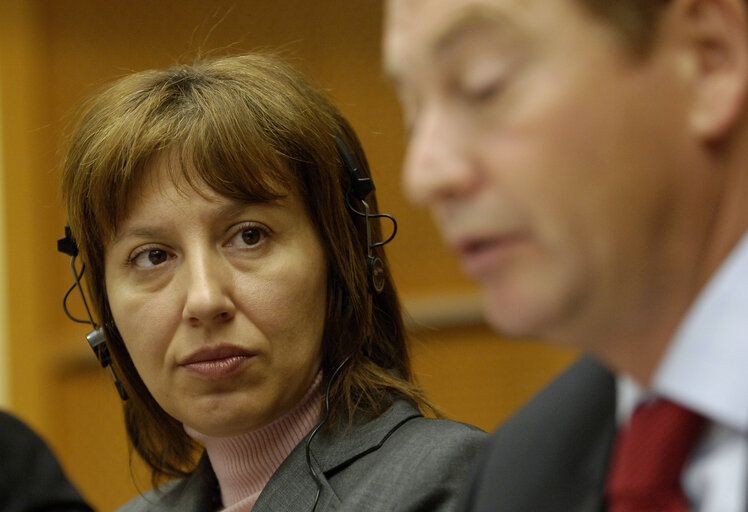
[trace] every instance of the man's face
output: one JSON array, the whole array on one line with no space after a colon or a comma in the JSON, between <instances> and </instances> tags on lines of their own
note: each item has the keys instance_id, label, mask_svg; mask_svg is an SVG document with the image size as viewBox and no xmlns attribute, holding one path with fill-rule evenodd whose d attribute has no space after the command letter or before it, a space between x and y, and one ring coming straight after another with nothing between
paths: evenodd
<instances>
[{"instance_id":1,"label":"man's face","mask_svg":"<svg viewBox=\"0 0 748 512\"><path fill-rule=\"evenodd\" d=\"M460 258L464 271L484 287L488 320L507 335L540 336L581 345L609 329L627 329L630 318L645 318L653 305L667 296L673 272L682 270L680 255L695 215L681 215L693 205L703 184L689 159L686 104L687 92L675 49L662 42L646 59L632 56L612 29L586 13L572 0L389 0L384 45L385 63L401 98L410 139L404 169L404 189L413 200L429 207L445 241Z\"/></svg>"}]
</instances>

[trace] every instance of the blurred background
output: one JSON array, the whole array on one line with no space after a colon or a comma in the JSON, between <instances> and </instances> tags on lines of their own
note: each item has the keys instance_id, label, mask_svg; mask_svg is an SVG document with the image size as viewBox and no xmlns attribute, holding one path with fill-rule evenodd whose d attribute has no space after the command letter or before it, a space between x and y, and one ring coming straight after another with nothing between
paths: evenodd
<instances>
[{"instance_id":1,"label":"blurred background","mask_svg":"<svg viewBox=\"0 0 748 512\"><path fill-rule=\"evenodd\" d=\"M532 343L502 340L481 323L480 294L460 273L459 268L442 245L427 213L409 205L402 196L399 179L404 139L396 97L380 66L380 41L383 15L380 0L106 0L0 0L0 407L19 415L48 441L77 485L97 509L110 510L149 488L149 480L136 459L131 465L118 398L109 375L99 367L84 338L88 326L72 323L62 314L61 299L72 280L68 257L56 252L56 239L62 236L65 222L58 185L65 138L81 101L105 84L129 72L191 61L201 56L241 53L258 49L278 51L332 97L357 130L370 159L381 209L396 216L399 222L398 236L387 248L397 284L409 312L414 363L419 380L449 417L492 430L570 361L574 354ZM75 296L71 308L82 314L82 306Z\"/></svg>"}]
</instances>

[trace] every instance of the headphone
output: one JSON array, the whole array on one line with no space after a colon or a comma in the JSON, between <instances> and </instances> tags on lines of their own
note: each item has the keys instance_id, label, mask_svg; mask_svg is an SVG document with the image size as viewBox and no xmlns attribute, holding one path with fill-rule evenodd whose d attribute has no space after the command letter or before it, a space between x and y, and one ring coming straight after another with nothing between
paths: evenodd
<instances>
[{"instance_id":1,"label":"headphone","mask_svg":"<svg viewBox=\"0 0 748 512\"><path fill-rule=\"evenodd\" d=\"M72 257L70 264L74 279L73 283L64 294L62 302L63 309L68 318L78 323L91 324L92 330L85 336L88 343L103 368L109 367L117 390L122 400L127 400L128 396L111 363L111 357L106 342L104 329L96 324L91 313L80 281L85 271L85 263L81 263L81 269L77 270L75 262L79 252L77 244L68 225L65 225L65 236L57 241L57 250ZM78 289L88 319L80 319L71 314L67 306L67 301L74 288Z\"/></svg>"},{"instance_id":2,"label":"headphone","mask_svg":"<svg viewBox=\"0 0 748 512\"><path fill-rule=\"evenodd\" d=\"M364 176L358 167L352 153L339 137L335 137L338 152L344 167L350 178L351 185L350 189L346 194L346 206L351 213L365 218L367 247L366 258L370 287L376 293L380 293L384 288L386 276L383 261L373 253L375 249L385 245L394 239L397 232L397 221L392 215L379 213L371 215L369 205L365 200L368 195L376 189L371 178ZM371 219L386 218L393 223L393 232L386 240L372 243L371 228ZM358 200L364 207L363 213L352 206L350 195Z\"/></svg>"}]
</instances>

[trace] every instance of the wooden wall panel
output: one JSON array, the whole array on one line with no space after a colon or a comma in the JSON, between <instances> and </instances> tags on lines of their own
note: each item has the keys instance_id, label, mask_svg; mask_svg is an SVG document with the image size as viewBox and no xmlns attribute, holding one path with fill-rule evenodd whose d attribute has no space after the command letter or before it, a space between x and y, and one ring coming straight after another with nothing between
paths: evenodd
<instances>
[{"instance_id":1,"label":"wooden wall panel","mask_svg":"<svg viewBox=\"0 0 748 512\"><path fill-rule=\"evenodd\" d=\"M4 156L5 216L7 223L3 230L6 240L9 308L9 349L11 364L12 401L18 412L44 433L49 433L49 416L45 401L47 382L47 353L59 343L59 302L52 294L62 286L61 261L53 256L52 237L61 215L54 205L58 203L51 166L55 163L54 148L56 141L49 133L49 100L48 79L45 68L45 34L39 22L40 16L36 3L19 0L8 0L3 3L3 11L0 17L0 62L2 77L2 111Z\"/></svg>"},{"instance_id":2,"label":"wooden wall panel","mask_svg":"<svg viewBox=\"0 0 748 512\"><path fill-rule=\"evenodd\" d=\"M112 510L140 492L150 489L150 476L145 466L135 453L131 462L121 410L121 402L108 372L103 372L97 363L92 364L88 352L84 356L71 351L60 358L61 362L54 371L53 382L60 388L58 392L49 394L55 398L49 402L50 413L54 420L52 438L58 456L64 464L70 478L77 483L90 501L95 504L98 510Z\"/></svg>"},{"instance_id":3,"label":"wooden wall panel","mask_svg":"<svg viewBox=\"0 0 748 512\"><path fill-rule=\"evenodd\" d=\"M413 333L411 343L415 376L449 417L470 423L490 432L534 394L539 388L555 375L574 358L574 353L550 349L538 343L519 342L502 339L483 324Z\"/></svg>"},{"instance_id":4,"label":"wooden wall panel","mask_svg":"<svg viewBox=\"0 0 748 512\"><path fill-rule=\"evenodd\" d=\"M381 207L399 218L400 232L388 249L398 287L419 318L429 318L428 305L434 298L451 317L450 296L476 293L440 242L427 213L410 206L401 195L399 169L404 147L399 109L393 91L380 70L381 1L375 0L243 0L190 0L0 0L0 62L5 176L8 256L12 402L14 410L47 437L74 479L96 506L107 511L149 486L136 464L139 485L132 484L119 402L107 374L98 367L84 345L85 326L70 323L61 312L60 300L71 279L67 258L55 252L55 242L65 224L57 190L64 135L78 104L101 85L131 71L164 66L204 55L234 53L256 49L278 50L335 99L358 131L371 161ZM469 308L465 315L471 325L418 330L415 334L414 363L419 378L450 416L492 429L571 359L571 354L533 344L519 344L501 340L483 325L473 325L476 311Z\"/></svg>"}]
</instances>

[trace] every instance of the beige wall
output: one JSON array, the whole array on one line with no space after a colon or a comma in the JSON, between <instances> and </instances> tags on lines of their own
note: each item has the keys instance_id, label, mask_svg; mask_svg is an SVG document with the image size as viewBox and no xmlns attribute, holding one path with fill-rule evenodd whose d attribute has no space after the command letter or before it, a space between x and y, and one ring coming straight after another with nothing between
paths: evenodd
<instances>
[{"instance_id":1,"label":"beige wall","mask_svg":"<svg viewBox=\"0 0 748 512\"><path fill-rule=\"evenodd\" d=\"M502 341L480 322L474 287L461 276L454 261L444 249L426 213L411 207L402 197L398 173L404 146L399 110L392 90L380 70L381 2L373 0L215 0L0 0L0 122L2 126L2 183L6 194L0 217L0 290L0 335L7 344L10 407L48 438L72 477L99 508L108 510L133 496L139 490L131 481L119 403L108 376L96 365L84 342L85 327L65 319L60 300L71 279L68 259L54 250L65 221L57 192L63 135L79 102L104 83L127 72L189 60L200 54L218 54L262 48L279 49L301 70L329 92L355 126L370 157L382 209L398 217L400 232L388 249L397 284L421 328L414 332L413 355L417 376L450 416L492 429L571 359L569 354L539 346ZM3 311L7 311L8 325L3 331ZM5 308L1 297L11 297Z\"/></svg>"}]
</instances>

